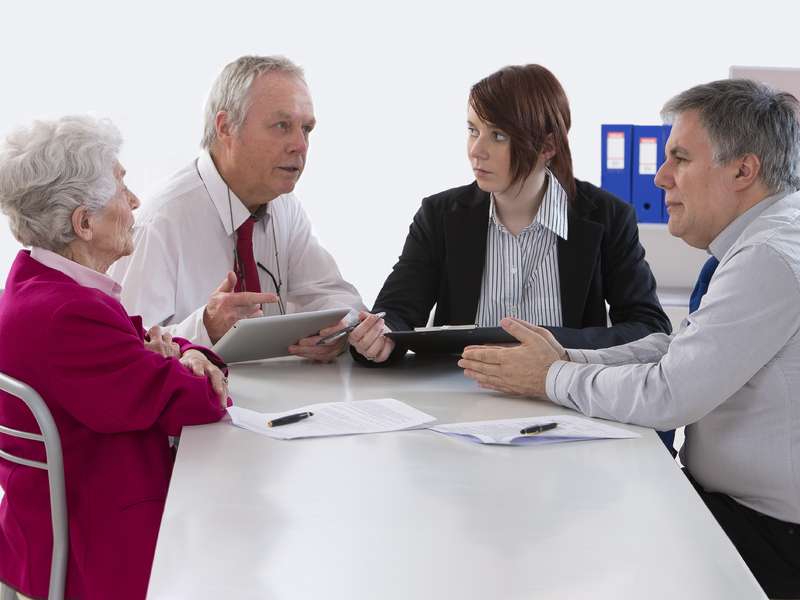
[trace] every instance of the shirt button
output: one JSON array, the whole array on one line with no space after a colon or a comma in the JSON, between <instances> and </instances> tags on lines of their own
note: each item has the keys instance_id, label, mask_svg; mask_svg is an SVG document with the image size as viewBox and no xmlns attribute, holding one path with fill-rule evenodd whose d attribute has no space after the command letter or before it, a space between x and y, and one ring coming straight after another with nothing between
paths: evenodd
<instances>
[{"instance_id":1,"label":"shirt button","mask_svg":"<svg viewBox=\"0 0 800 600\"><path fill-rule=\"evenodd\" d=\"M517 269L516 266L512 266L511 268L511 272L512 274L516 274L517 273Z\"/></svg>"},{"instance_id":2,"label":"shirt button","mask_svg":"<svg viewBox=\"0 0 800 600\"><path fill-rule=\"evenodd\" d=\"M518 314L517 313L517 308L518 307L515 306L511 307L511 313L514 315Z\"/></svg>"}]
</instances>

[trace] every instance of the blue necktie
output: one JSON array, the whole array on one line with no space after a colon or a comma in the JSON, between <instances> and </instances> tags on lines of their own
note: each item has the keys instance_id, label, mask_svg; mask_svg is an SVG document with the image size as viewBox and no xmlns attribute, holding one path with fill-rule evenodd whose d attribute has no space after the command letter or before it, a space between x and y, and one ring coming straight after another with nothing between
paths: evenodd
<instances>
[{"instance_id":1,"label":"blue necktie","mask_svg":"<svg viewBox=\"0 0 800 600\"><path fill-rule=\"evenodd\" d=\"M719 263L720 262L713 256L707 260L701 271L690 298L689 307L689 313L694 312L699 306L702 298L708 289L710 281ZM677 453L673 448L675 430L663 431L656 431L656 432L674 457Z\"/></svg>"},{"instance_id":2,"label":"blue necktie","mask_svg":"<svg viewBox=\"0 0 800 600\"><path fill-rule=\"evenodd\" d=\"M717 259L711 256L702 268L696 284L690 298L689 309L690 314L698 309L702 298L707 291L711 279L719 263Z\"/></svg>"}]
</instances>

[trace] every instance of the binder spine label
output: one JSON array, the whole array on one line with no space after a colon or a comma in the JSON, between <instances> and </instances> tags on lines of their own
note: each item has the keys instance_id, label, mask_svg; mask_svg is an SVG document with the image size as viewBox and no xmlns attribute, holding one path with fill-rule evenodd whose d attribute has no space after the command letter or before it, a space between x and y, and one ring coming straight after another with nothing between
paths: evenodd
<instances>
[{"instance_id":1,"label":"binder spine label","mask_svg":"<svg viewBox=\"0 0 800 600\"><path fill-rule=\"evenodd\" d=\"M658 139L654 137L641 137L639 140L639 156L638 173L641 175L656 175L658 166Z\"/></svg>"},{"instance_id":2,"label":"binder spine label","mask_svg":"<svg viewBox=\"0 0 800 600\"><path fill-rule=\"evenodd\" d=\"M625 169L625 133L620 131L611 131L607 133L607 169L614 170Z\"/></svg>"}]
</instances>

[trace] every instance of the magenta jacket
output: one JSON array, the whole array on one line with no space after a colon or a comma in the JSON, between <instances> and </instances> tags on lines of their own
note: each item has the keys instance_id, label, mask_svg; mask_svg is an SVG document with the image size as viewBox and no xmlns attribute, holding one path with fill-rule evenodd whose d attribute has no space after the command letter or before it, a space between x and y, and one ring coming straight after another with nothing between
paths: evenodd
<instances>
[{"instance_id":1,"label":"magenta jacket","mask_svg":"<svg viewBox=\"0 0 800 600\"><path fill-rule=\"evenodd\" d=\"M32 259L27 251L21 251L15 259L0 301L0 371L31 385L49 406L60 434L64 458L70 542L66 598L131 600L145 597L172 466L168 435L180 435L182 426L218 421L224 413L207 377L197 378L175 358L165 358L145 348L141 318L128 316L120 302L100 291L81 286L71 278ZM52 533L46 472L0 459L0 484L5 491L0 508L0 580L32 597L46 597L51 563ZM20 400L0 391L0 422L17 429L39 432L34 419ZM0 447L35 460L45 460L43 444L0 435ZM193 347L187 341L175 339L185 350Z\"/></svg>"}]
</instances>

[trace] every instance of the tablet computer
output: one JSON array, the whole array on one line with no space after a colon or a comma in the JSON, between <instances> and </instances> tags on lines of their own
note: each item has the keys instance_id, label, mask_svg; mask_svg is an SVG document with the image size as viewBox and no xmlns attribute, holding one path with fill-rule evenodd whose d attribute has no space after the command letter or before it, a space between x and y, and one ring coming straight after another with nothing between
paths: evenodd
<instances>
[{"instance_id":1,"label":"tablet computer","mask_svg":"<svg viewBox=\"0 0 800 600\"><path fill-rule=\"evenodd\" d=\"M448 354L460 354L465 347L472 345L497 344L504 343L519 343L519 341L499 326L493 327L478 327L474 325L448 326L425 328L419 328L413 331L387 332L385 336L393 340L400 346L417 353Z\"/></svg>"},{"instance_id":2,"label":"tablet computer","mask_svg":"<svg viewBox=\"0 0 800 600\"><path fill-rule=\"evenodd\" d=\"M289 356L288 347L296 343L301 339L318 334L321 329L335 325L351 311L347 308L279 315L240 320L210 349L227 363L232 363L264 359L276 357Z\"/></svg>"}]
</instances>

